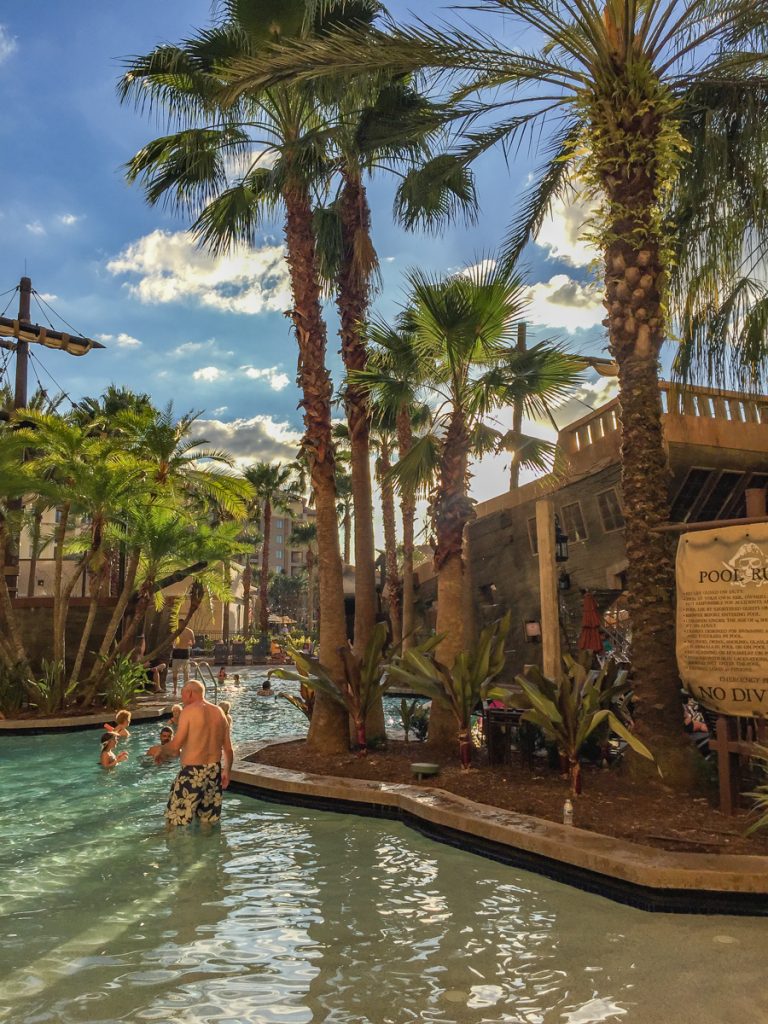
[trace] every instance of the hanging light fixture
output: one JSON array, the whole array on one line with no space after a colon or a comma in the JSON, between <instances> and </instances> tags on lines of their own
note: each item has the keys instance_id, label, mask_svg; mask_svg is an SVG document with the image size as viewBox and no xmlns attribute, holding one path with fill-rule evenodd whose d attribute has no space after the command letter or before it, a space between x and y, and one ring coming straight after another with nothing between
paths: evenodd
<instances>
[{"instance_id":1,"label":"hanging light fixture","mask_svg":"<svg viewBox=\"0 0 768 1024\"><path fill-rule=\"evenodd\" d=\"M562 563L567 561L569 557L568 546L568 535L562 532L560 525L558 516L556 514L555 519L555 562Z\"/></svg>"}]
</instances>

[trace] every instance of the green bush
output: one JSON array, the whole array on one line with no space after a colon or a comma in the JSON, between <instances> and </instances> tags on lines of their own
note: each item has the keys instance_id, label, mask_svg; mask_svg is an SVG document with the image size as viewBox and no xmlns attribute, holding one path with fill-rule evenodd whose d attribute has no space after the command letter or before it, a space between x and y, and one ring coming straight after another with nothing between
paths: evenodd
<instances>
[{"instance_id":1,"label":"green bush","mask_svg":"<svg viewBox=\"0 0 768 1024\"><path fill-rule=\"evenodd\" d=\"M27 695L29 681L26 672L20 663L10 667L0 663L0 713L12 717L18 714L24 705Z\"/></svg>"},{"instance_id":2,"label":"green bush","mask_svg":"<svg viewBox=\"0 0 768 1024\"><path fill-rule=\"evenodd\" d=\"M43 659L41 666L41 673L37 678L29 680L28 685L29 700L31 705L37 708L38 712L43 715L52 715L66 707L77 685L77 682L66 684L66 669L63 661L50 661Z\"/></svg>"},{"instance_id":3,"label":"green bush","mask_svg":"<svg viewBox=\"0 0 768 1024\"><path fill-rule=\"evenodd\" d=\"M110 710L117 710L130 706L145 688L147 683L147 675L145 667L128 656L118 655L111 664L105 678L105 687L102 694L106 705Z\"/></svg>"}]
</instances>

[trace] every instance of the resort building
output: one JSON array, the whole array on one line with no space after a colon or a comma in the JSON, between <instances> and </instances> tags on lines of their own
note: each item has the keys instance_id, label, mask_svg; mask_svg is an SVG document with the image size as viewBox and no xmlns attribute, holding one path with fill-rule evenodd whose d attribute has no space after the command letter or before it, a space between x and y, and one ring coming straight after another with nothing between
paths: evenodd
<instances>
[{"instance_id":1,"label":"resort building","mask_svg":"<svg viewBox=\"0 0 768 1024\"><path fill-rule=\"evenodd\" d=\"M565 650L576 645L581 622L582 588L593 592L616 646L620 649L627 617L621 603L628 568L624 541L620 460L621 426L619 400L614 399L560 430L558 440L564 463L559 473L529 483L476 505L477 517L468 531L470 569L477 623L480 627L511 608L515 621L508 640L508 667L512 674L538 659L536 626L540 621L538 547L536 532L536 501L543 496L554 496L560 530L568 537L568 559L559 569L560 620ZM661 383L663 431L670 464L671 520L682 524L744 518L747 514L747 491L764 491L768 482L768 398L702 388L681 392L668 383ZM428 624L433 624L436 590L431 559L420 566L418 598ZM649 482L649 486L663 486L663 481Z\"/></svg>"}]
</instances>

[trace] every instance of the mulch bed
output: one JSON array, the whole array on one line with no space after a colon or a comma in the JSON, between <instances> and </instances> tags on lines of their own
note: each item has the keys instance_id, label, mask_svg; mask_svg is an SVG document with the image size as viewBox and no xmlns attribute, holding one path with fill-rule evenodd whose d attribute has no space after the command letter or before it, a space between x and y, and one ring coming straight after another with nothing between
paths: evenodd
<instances>
[{"instance_id":1,"label":"mulch bed","mask_svg":"<svg viewBox=\"0 0 768 1024\"><path fill-rule=\"evenodd\" d=\"M731 818L722 815L715 806L716 796L682 796L661 783L638 784L632 781L623 765L602 769L584 765L584 792L575 801L574 824L584 829L671 851L768 855L768 833L749 837L744 834L751 820L746 810ZM499 767L487 766L485 750L475 751L475 767L465 772L457 765L442 766L438 777L417 783L422 787L439 788L481 803L555 821L562 821L563 803L569 795L569 785L544 763L529 770L517 762ZM268 746L249 760L301 772L394 783L415 784L410 768L411 762L431 760L428 749L419 743L390 740L386 751L371 752L363 758L354 754L326 755L310 751L304 740Z\"/></svg>"}]
</instances>

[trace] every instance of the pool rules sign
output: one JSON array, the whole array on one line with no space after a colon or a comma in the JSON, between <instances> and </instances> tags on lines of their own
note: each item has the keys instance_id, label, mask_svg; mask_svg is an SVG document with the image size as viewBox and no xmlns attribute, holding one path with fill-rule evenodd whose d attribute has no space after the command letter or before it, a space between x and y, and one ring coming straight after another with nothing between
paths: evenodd
<instances>
[{"instance_id":1,"label":"pool rules sign","mask_svg":"<svg viewBox=\"0 0 768 1024\"><path fill-rule=\"evenodd\" d=\"M676 561L677 600L676 649L679 670L685 688L697 701L721 713L742 716L768 715L768 523L692 532L680 538Z\"/></svg>"}]
</instances>

